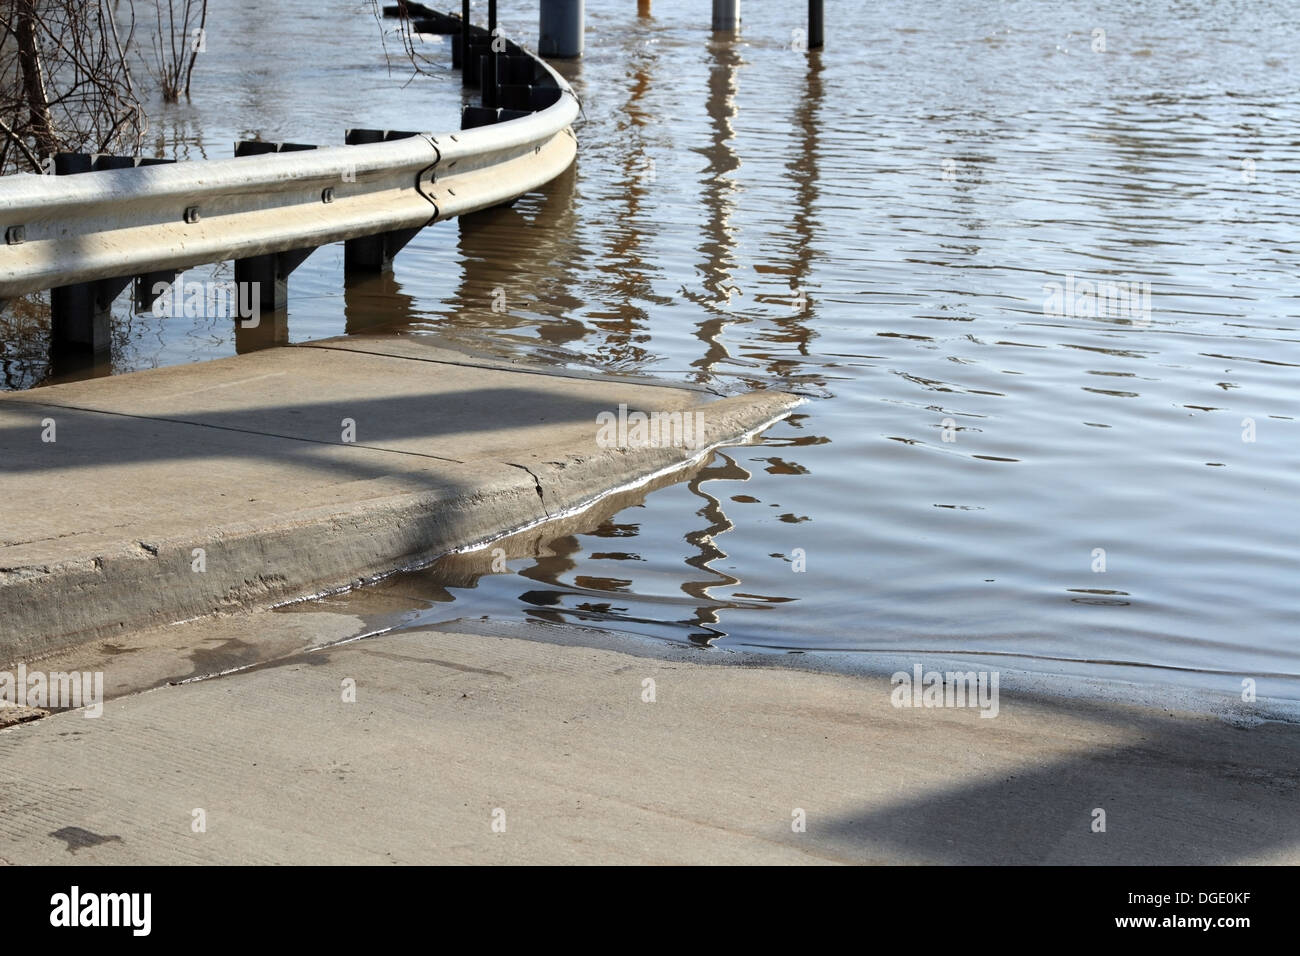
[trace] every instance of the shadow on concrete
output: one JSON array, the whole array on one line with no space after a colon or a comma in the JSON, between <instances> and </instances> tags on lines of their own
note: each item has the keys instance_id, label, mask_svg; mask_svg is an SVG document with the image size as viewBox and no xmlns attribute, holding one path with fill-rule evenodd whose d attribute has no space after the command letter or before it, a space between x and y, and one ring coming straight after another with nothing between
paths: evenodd
<instances>
[{"instance_id":1,"label":"shadow on concrete","mask_svg":"<svg viewBox=\"0 0 1300 956\"><path fill-rule=\"evenodd\" d=\"M950 864L1045 864L1206 865L1265 859L1300 842L1300 815L1293 811L1300 793L1300 766L1294 758L1300 746L1300 727L1274 722L1248 728L1213 720L1165 719L1129 708L1097 702L1035 698L1035 703L1068 719L1092 719L1125 739L1112 746L1093 746L1046 761L1039 759L1009 771L991 773L980 762L979 732L954 735L941 757L953 769L948 784L928 795L808 825L814 841L838 855L864 861L902 854L925 861ZM863 754L870 772L910 780L917 766L933 767L936 755L932 744L910 764L906 759L881 764L872 753ZM1069 746L1071 733L1057 721L1023 720L1026 732ZM1097 810L1105 811L1105 832L1093 832ZM932 715L913 710L914 719L923 723ZM984 746L999 749L995 738Z\"/></svg>"},{"instance_id":2,"label":"shadow on concrete","mask_svg":"<svg viewBox=\"0 0 1300 956\"><path fill-rule=\"evenodd\" d=\"M461 392L431 392L391 397L291 403L247 409L152 415L123 414L24 401L10 405L5 410L29 412L34 418L53 417L57 424L57 443L42 443L39 424L0 427L0 473L11 474L224 456L267 457L279 461L311 462L319 458L320 446L352 447L457 462L458 438L501 430L583 422L591 424L594 439L597 413L610 410L610 403L534 388L482 388ZM423 438L438 443L426 452L388 447L384 444ZM388 473L382 465L359 462L353 467L357 475L371 477ZM181 441L166 439L161 430L170 425L191 426ZM356 421L356 443L342 441L342 418ZM345 467L334 455L325 466L335 471ZM248 435L264 437L268 442L248 442Z\"/></svg>"}]
</instances>

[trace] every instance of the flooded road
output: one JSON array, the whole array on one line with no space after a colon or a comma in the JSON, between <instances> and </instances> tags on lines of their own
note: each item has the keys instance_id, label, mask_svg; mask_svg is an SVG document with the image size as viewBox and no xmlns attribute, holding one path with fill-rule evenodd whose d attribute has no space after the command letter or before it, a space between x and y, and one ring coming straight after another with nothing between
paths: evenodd
<instances>
[{"instance_id":1,"label":"flooded road","mask_svg":"<svg viewBox=\"0 0 1300 956\"><path fill-rule=\"evenodd\" d=\"M400 625L473 617L583 622L675 641L762 650L971 654L1032 670L1236 690L1250 676L1263 694L1299 698L1300 494L1300 77L1294 53L1300 34L1290 3L1119 2L1060 7L1049 2L827 4L827 49L796 51L804 6L748 3L738 38L710 37L707 3L655 0L653 18L638 18L634 3L589 5L586 58L562 68L585 106L576 168L512 207L426 230L405 249L392 276L343 282L341 246L320 249L293 276L284 339L299 341L331 335L426 335L473 353L703 383L724 392L771 386L806 393L811 401L752 446L723 450L697 474L507 551L507 572L493 573L490 552L454 557L359 593L329 598ZM443 39L425 41L444 74L407 81L396 38L387 70L377 21L361 5L255 4L218 4L191 104L157 110L151 135L160 155L226 157L235 137L338 144L345 126L454 129L461 92ZM236 340L229 316L164 319L119 314L111 371L203 360L270 343ZM0 368L10 389L51 381L38 311L15 313ZM535 43L535 3L501 3L504 33ZM193 273L229 277L230 264Z\"/></svg>"}]
</instances>

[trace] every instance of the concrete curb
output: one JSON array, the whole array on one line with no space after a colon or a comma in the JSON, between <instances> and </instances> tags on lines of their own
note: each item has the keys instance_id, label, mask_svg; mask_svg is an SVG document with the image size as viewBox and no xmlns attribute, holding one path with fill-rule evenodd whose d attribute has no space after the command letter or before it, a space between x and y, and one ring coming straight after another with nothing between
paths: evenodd
<instances>
[{"instance_id":1,"label":"concrete curb","mask_svg":"<svg viewBox=\"0 0 1300 956\"><path fill-rule=\"evenodd\" d=\"M129 529L111 542L103 532L69 537L61 561L11 566L0 548L0 605L5 623L0 638L0 663L34 659L84 642L218 612L269 606L388 573L436 554L471 546L583 507L609 493L697 460L717 445L732 442L783 417L800 400L784 393L764 392L712 401L705 395L662 386L591 383L616 397L620 389L635 389L628 397L647 408L646 395L662 393L664 407L706 409L703 447L601 448L595 442L596 426L542 425L540 435L555 438L505 456L498 451L472 461L436 461L419 473L418 491L375 494L374 482L339 485L355 497L313 507L293 507L265 521L212 520L142 540ZM0 410L21 406L57 407L60 386L0 398ZM95 386L157 373L147 372L79 384L68 402L83 412L86 397L105 393ZM429 362L356 354L355 363L384 361L412 374L428 375ZM577 384L557 375L545 381L559 395L566 395ZM205 550L206 573L194 573L190 564L196 547ZM491 375L536 378L531 372L492 369ZM196 379L217 362L192 367ZM486 376L488 370L461 367L460 372ZM371 458L391 451L365 449ZM501 416L501 409L487 409L483 414ZM174 379L186 370L168 369ZM250 356L221 361L237 364Z\"/></svg>"}]
</instances>

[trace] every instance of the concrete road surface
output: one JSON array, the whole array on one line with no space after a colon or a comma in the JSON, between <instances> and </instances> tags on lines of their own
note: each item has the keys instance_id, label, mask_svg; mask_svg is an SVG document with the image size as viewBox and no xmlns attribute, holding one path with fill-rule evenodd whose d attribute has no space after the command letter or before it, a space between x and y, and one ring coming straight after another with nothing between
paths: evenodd
<instances>
[{"instance_id":1,"label":"concrete road surface","mask_svg":"<svg viewBox=\"0 0 1300 956\"><path fill-rule=\"evenodd\" d=\"M993 720L972 709L896 709L888 676L847 676L770 665L774 659L670 647L594 631L490 625L468 634L466 624L389 634L283 657L226 676L128 694L107 703L99 719L71 711L0 730L0 860L13 863L1300 863L1300 730L1285 722L1236 726L1216 718L1106 702L1056 700L1005 690ZM210 622L221 648L270 642L294 615L264 613ZM154 654L162 673L175 664L162 649L112 646L143 682ZM203 636L171 634L176 648Z\"/></svg>"}]
</instances>

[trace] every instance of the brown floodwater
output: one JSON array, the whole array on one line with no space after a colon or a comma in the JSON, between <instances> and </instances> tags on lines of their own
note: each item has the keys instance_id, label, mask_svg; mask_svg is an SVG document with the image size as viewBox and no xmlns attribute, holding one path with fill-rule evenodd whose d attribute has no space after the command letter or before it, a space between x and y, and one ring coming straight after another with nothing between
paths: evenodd
<instances>
[{"instance_id":1,"label":"brown floodwater","mask_svg":"<svg viewBox=\"0 0 1300 956\"><path fill-rule=\"evenodd\" d=\"M425 230L400 256L392 276L344 282L341 246L320 249L294 274L282 336L294 342L331 335L424 335L481 354L708 384L723 391L778 386L811 400L751 445L721 450L695 475L516 543L503 574L480 551L386 581L385 620L397 626L467 617L580 623L698 646L775 651L963 655L1014 667L1090 678L1165 681L1234 695L1249 676L1262 694L1300 699L1300 632L1297 628L1300 515L1300 70L1300 26L1289 1L1131 0L1063 5L1042 0L827 3L828 47L818 54L791 49L804 5L747 3L737 38L711 37L703 0L655 0L651 19L629 1L588 5L587 56L563 68L584 104L578 162L566 176L511 207ZM189 104L155 109L150 144L161 156L226 157L236 137L339 144L346 126L454 129L462 94L443 39L425 38L437 75L411 79L365 6L237 1L218 8ZM231 318L129 316L120 304L110 372L210 359L268 343L236 340ZM6 388L31 388L69 371L49 368L39 306L10 313L0 370ZM534 44L536 2L501 2L505 33ZM1079 290L1109 282L1135 294L1108 310ZM230 277L227 263L193 272L193 278ZM375 594L329 602L372 607Z\"/></svg>"}]
</instances>

